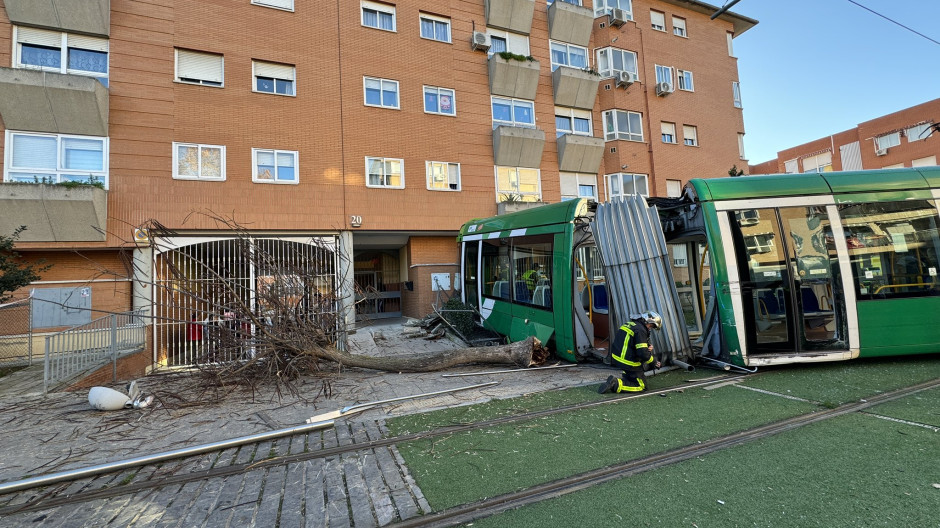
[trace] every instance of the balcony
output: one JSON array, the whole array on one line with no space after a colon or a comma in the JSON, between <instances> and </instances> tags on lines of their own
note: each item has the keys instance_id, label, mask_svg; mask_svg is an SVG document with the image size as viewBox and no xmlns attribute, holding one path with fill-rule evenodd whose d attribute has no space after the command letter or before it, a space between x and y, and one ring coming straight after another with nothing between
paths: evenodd
<instances>
[{"instance_id":1,"label":"balcony","mask_svg":"<svg viewBox=\"0 0 940 528\"><path fill-rule=\"evenodd\" d=\"M34 0L4 0L5 9L11 24L37 27L77 33L89 34L108 37L110 32L110 0L46 0L42 1Z\"/></svg>"},{"instance_id":2,"label":"balcony","mask_svg":"<svg viewBox=\"0 0 940 528\"><path fill-rule=\"evenodd\" d=\"M555 105L592 110L597 94L600 76L594 73L576 68L564 66L559 66L552 74Z\"/></svg>"},{"instance_id":3,"label":"balcony","mask_svg":"<svg viewBox=\"0 0 940 528\"><path fill-rule=\"evenodd\" d=\"M533 60L527 60L523 57L516 55L508 59L503 57L499 54L493 54L488 60L489 87L491 94L530 100L534 100L538 84L540 68L540 62Z\"/></svg>"},{"instance_id":4,"label":"balcony","mask_svg":"<svg viewBox=\"0 0 940 528\"><path fill-rule=\"evenodd\" d=\"M508 126L498 126L493 131L493 145L495 165L514 167L539 168L545 143L545 132L539 129Z\"/></svg>"},{"instance_id":5,"label":"balcony","mask_svg":"<svg viewBox=\"0 0 940 528\"><path fill-rule=\"evenodd\" d=\"M596 174L603 158L604 150L604 139L595 137L571 134L565 134L557 139L557 147L559 167L559 171Z\"/></svg>"},{"instance_id":6,"label":"balcony","mask_svg":"<svg viewBox=\"0 0 940 528\"><path fill-rule=\"evenodd\" d=\"M549 39L575 44L587 47L593 29L594 17L593 10L561 1L556 1L548 8L549 26Z\"/></svg>"},{"instance_id":7,"label":"balcony","mask_svg":"<svg viewBox=\"0 0 940 528\"><path fill-rule=\"evenodd\" d=\"M70 186L7 182L0 184L0 210L5 211L0 217L0 233L10 233L21 225L27 226L18 239L22 242L77 242L102 241L106 240L107 191L93 186Z\"/></svg>"},{"instance_id":8,"label":"balcony","mask_svg":"<svg viewBox=\"0 0 940 528\"><path fill-rule=\"evenodd\" d=\"M0 100L0 114L6 129L27 131L99 136L108 136L109 102L109 91L97 80L90 77L53 73L24 69L0 68L0 93L5 94Z\"/></svg>"},{"instance_id":9,"label":"balcony","mask_svg":"<svg viewBox=\"0 0 940 528\"><path fill-rule=\"evenodd\" d=\"M485 0L485 15L487 27L497 28L527 35L530 33L535 4L535 0Z\"/></svg>"}]
</instances>

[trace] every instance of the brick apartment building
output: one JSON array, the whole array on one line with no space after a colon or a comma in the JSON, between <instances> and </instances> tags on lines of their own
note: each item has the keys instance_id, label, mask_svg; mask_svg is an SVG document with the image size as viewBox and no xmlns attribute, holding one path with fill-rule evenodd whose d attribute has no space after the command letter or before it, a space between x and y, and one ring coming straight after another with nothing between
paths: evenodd
<instances>
[{"instance_id":1,"label":"brick apartment building","mask_svg":"<svg viewBox=\"0 0 940 528\"><path fill-rule=\"evenodd\" d=\"M34 288L59 309L45 315L44 327L64 327L112 311L151 307L157 315L187 322L194 307L178 304L167 270L183 255L200 260L217 272L243 277L248 296L265 281L263 269L234 252L230 234L205 212L234 220L264 243L326 251L324 272L379 290L378 299L362 306L373 315L425 315L437 296L431 277L448 292L460 278L455 234L470 218L491 216L518 202L554 202L583 196L601 201L632 193L657 196L678 195L688 178L722 176L743 160L743 117L733 39L758 22L730 11L710 21L717 7L693 0L469 0L426 0L309 2L294 0L2 0L0 15L0 113L4 133L0 233L28 224L17 248L30 259L44 258L54 266ZM167 357L186 330L177 322L153 333L156 360ZM176 232L153 250L146 244L150 219ZM27 184L85 181L93 178L105 188Z\"/></svg>"},{"instance_id":2,"label":"brick apartment building","mask_svg":"<svg viewBox=\"0 0 940 528\"><path fill-rule=\"evenodd\" d=\"M940 133L930 131L930 126L940 122L940 98L864 122L850 129L778 152L777 158L749 166L748 174L765 174L819 172L931 166L936 166L940 157Z\"/></svg>"}]
</instances>

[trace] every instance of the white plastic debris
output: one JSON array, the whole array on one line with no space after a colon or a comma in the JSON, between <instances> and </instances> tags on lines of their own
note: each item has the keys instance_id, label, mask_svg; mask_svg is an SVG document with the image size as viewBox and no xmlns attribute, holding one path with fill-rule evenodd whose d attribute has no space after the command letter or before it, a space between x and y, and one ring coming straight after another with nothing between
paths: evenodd
<instances>
[{"instance_id":1,"label":"white plastic debris","mask_svg":"<svg viewBox=\"0 0 940 528\"><path fill-rule=\"evenodd\" d=\"M718 504L724 505L725 503L725 502L721 500L717 500Z\"/></svg>"},{"instance_id":2,"label":"white plastic debris","mask_svg":"<svg viewBox=\"0 0 940 528\"><path fill-rule=\"evenodd\" d=\"M148 396L144 397L140 392L135 381L128 385L128 390L131 394L131 396L110 388L97 386L90 389L88 397L89 404L95 409L101 410L141 409L150 405L153 400L153 396Z\"/></svg>"}]
</instances>

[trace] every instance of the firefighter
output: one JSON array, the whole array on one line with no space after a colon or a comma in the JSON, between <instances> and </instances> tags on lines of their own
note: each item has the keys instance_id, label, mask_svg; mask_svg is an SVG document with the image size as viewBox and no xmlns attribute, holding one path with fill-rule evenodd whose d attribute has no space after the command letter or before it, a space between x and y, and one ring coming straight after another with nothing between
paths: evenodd
<instances>
[{"instance_id":1,"label":"firefighter","mask_svg":"<svg viewBox=\"0 0 940 528\"><path fill-rule=\"evenodd\" d=\"M533 264L531 269L522 274L522 278L525 282L527 288L531 297L534 290L538 284L539 280L543 278L540 264L537 262Z\"/></svg>"},{"instance_id":2,"label":"firefighter","mask_svg":"<svg viewBox=\"0 0 940 528\"><path fill-rule=\"evenodd\" d=\"M643 379L645 367L652 366L659 368L662 364L653 357L653 347L650 342L650 330L662 328L662 318L657 312L649 311L642 314L632 316L630 320L619 328L616 334L611 348L609 357L611 364L616 365L623 369L621 377L611 376L599 386L598 393L640 392L647 389Z\"/></svg>"}]
</instances>

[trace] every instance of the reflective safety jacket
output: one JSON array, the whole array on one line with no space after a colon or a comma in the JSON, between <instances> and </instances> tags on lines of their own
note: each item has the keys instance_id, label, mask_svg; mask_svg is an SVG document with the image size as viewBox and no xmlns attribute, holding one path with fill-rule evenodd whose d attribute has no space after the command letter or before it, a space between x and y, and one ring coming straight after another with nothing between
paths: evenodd
<instances>
[{"instance_id":1,"label":"reflective safety jacket","mask_svg":"<svg viewBox=\"0 0 940 528\"><path fill-rule=\"evenodd\" d=\"M612 364L618 365L628 370L643 371L645 367L654 363L653 353L649 349L649 332L643 320L634 320L626 323L620 327L616 333L611 349Z\"/></svg>"}]
</instances>

